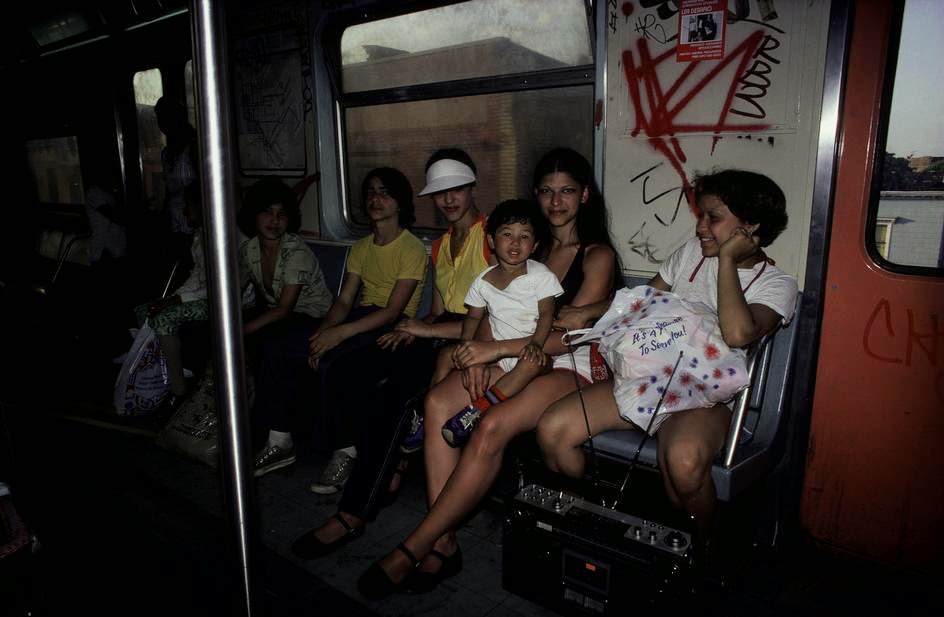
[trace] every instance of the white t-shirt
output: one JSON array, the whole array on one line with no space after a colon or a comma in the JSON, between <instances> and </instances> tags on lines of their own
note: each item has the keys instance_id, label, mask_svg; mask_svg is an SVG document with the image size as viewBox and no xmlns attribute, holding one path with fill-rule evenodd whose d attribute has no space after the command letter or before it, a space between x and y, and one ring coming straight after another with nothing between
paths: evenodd
<instances>
[{"instance_id":1,"label":"white t-shirt","mask_svg":"<svg viewBox=\"0 0 944 617\"><path fill-rule=\"evenodd\" d=\"M662 279L671 286L672 292L687 300L701 302L708 305L717 313L718 307L717 296L718 260L715 256L703 259L699 239L691 238L664 261L659 272ZM750 268L737 270L747 304L765 305L779 314L784 325L788 324L794 315L798 288L796 280L772 264L763 261Z\"/></svg>"},{"instance_id":2,"label":"white t-shirt","mask_svg":"<svg viewBox=\"0 0 944 617\"><path fill-rule=\"evenodd\" d=\"M492 266L484 271L473 281L465 298L465 304L471 307L487 308L492 334L495 340L504 340L528 337L534 333L539 315L538 302L544 298L561 296L564 292L555 274L541 263L531 260L526 261L526 273L516 278L504 289L500 290L484 279L485 275L497 266ZM507 372L511 370L517 362L517 358L505 358L499 361L500 366Z\"/></svg>"}]
</instances>

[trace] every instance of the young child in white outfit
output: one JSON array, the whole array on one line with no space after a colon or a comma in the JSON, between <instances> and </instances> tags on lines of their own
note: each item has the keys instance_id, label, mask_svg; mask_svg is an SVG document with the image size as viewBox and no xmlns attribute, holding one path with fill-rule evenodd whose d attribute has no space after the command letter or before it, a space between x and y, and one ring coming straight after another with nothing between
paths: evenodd
<instances>
[{"instance_id":1,"label":"young child in white outfit","mask_svg":"<svg viewBox=\"0 0 944 617\"><path fill-rule=\"evenodd\" d=\"M478 399L447 421L442 428L443 438L454 447L460 447L467 442L476 424L491 405L501 402L521 391L532 379L551 368L543 349L552 325L556 297L563 294L563 289L554 273L541 263L529 259L542 237L546 221L535 203L525 200L510 200L500 203L488 218L486 231L489 244L498 262L478 276L471 285L465 300L469 310L463 322L462 341L471 341L487 311L493 339L497 341L526 338L530 339L517 357L500 359L493 367L502 373L495 383ZM466 368L466 347L459 345L452 357L457 368Z\"/></svg>"}]
</instances>

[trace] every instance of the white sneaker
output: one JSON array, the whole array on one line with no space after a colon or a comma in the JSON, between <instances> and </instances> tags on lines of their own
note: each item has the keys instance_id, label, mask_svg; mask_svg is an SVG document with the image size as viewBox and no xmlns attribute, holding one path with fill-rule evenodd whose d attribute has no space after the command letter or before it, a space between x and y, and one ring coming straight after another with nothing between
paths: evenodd
<instances>
[{"instance_id":1,"label":"white sneaker","mask_svg":"<svg viewBox=\"0 0 944 617\"><path fill-rule=\"evenodd\" d=\"M324 495L328 495L336 493L342 489L349 477L356 458L349 455L343 451L337 450L334 454L322 473L318 481L310 484L310 490L315 493Z\"/></svg>"},{"instance_id":2,"label":"white sneaker","mask_svg":"<svg viewBox=\"0 0 944 617\"><path fill-rule=\"evenodd\" d=\"M287 448L283 448L279 446L268 446L268 445L258 452L254 460L254 476L259 477L275 470L294 464L296 460L294 447Z\"/></svg>"}]
</instances>

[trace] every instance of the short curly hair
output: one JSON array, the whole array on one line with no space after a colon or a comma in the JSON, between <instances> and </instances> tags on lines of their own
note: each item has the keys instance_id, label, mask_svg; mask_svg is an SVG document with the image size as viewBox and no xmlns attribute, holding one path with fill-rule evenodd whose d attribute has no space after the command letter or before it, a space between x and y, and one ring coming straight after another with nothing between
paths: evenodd
<instances>
[{"instance_id":1,"label":"short curly hair","mask_svg":"<svg viewBox=\"0 0 944 617\"><path fill-rule=\"evenodd\" d=\"M759 173L735 169L730 169L698 176L692 181L696 199L700 201L703 195L713 195L722 201L734 215L746 223L759 226L756 232L762 247L769 246L787 226L788 220L785 195L779 186L767 176Z\"/></svg>"},{"instance_id":2,"label":"short curly hair","mask_svg":"<svg viewBox=\"0 0 944 617\"><path fill-rule=\"evenodd\" d=\"M293 190L276 177L268 176L261 179L246 190L243 199L243 204L238 217L238 223L242 232L250 237L257 236L256 217L274 204L279 204L288 218L287 232L294 233L300 229L301 221L301 215L298 200Z\"/></svg>"}]
</instances>

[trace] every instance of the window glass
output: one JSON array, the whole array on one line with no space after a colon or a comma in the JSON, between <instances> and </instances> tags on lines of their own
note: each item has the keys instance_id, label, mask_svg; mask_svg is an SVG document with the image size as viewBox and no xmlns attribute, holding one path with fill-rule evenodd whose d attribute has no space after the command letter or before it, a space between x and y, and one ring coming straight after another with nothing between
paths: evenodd
<instances>
[{"instance_id":1,"label":"window glass","mask_svg":"<svg viewBox=\"0 0 944 617\"><path fill-rule=\"evenodd\" d=\"M90 31L90 26L85 15L77 10L70 10L56 15L48 20L32 25L29 29L34 40L41 48Z\"/></svg>"},{"instance_id":2,"label":"window glass","mask_svg":"<svg viewBox=\"0 0 944 617\"><path fill-rule=\"evenodd\" d=\"M75 204L84 204L84 194L76 136L31 140L26 142L28 164L32 174L38 200L42 203Z\"/></svg>"},{"instance_id":3,"label":"window glass","mask_svg":"<svg viewBox=\"0 0 944 617\"><path fill-rule=\"evenodd\" d=\"M944 21L944 3L937 0L908 0L905 4L884 156L881 167L881 189L875 219L873 242L876 253L895 265L944 268L944 115L932 110L944 109L944 63L930 59L944 57L944 41L937 32Z\"/></svg>"},{"instance_id":4,"label":"window glass","mask_svg":"<svg viewBox=\"0 0 944 617\"><path fill-rule=\"evenodd\" d=\"M547 150L560 145L568 145L592 160L592 128L593 86L589 85L366 106L347 109L345 113L348 169L347 178L351 220L366 225L367 220L362 209L360 187L366 173L375 167L394 166L408 177L416 194L425 184L425 163L430 154L441 147L458 147L468 152L477 165L476 199L480 210L487 215L499 201L530 195L533 167ZM416 227L446 227L430 197L417 197L415 201L417 218Z\"/></svg>"},{"instance_id":5,"label":"window glass","mask_svg":"<svg viewBox=\"0 0 944 617\"><path fill-rule=\"evenodd\" d=\"M184 78L185 92L185 96L189 122L191 126L197 127L196 116L195 91L195 85L193 71L193 63L192 59L186 62L184 70L185 74Z\"/></svg>"},{"instance_id":6,"label":"window glass","mask_svg":"<svg viewBox=\"0 0 944 617\"><path fill-rule=\"evenodd\" d=\"M163 94L161 73L159 69L152 69L136 73L133 78L133 84L136 107L139 142L139 154L145 200L154 208L160 207L163 202L163 188L161 158L161 151L166 144L166 140L158 125L154 107Z\"/></svg>"},{"instance_id":7,"label":"window glass","mask_svg":"<svg viewBox=\"0 0 944 617\"><path fill-rule=\"evenodd\" d=\"M341 41L343 89L346 93L411 85L587 65L593 62L584 0L472 0L470 1L353 26L344 31Z\"/></svg>"}]
</instances>

